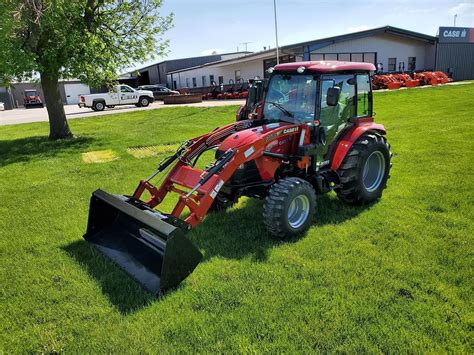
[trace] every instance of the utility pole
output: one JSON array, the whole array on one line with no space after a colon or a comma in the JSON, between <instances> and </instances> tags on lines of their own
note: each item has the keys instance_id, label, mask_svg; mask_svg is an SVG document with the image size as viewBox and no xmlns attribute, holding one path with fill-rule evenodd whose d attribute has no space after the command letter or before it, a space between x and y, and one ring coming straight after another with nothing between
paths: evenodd
<instances>
[{"instance_id":1,"label":"utility pole","mask_svg":"<svg viewBox=\"0 0 474 355\"><path fill-rule=\"evenodd\" d=\"M274 15L275 27L276 45L276 58L277 66L279 63L279 54L278 37L277 19L276 2L276 0L274 0Z\"/></svg>"},{"instance_id":2,"label":"utility pole","mask_svg":"<svg viewBox=\"0 0 474 355\"><path fill-rule=\"evenodd\" d=\"M456 13L454 16L454 27L456 27L456 20L458 15Z\"/></svg>"}]
</instances>

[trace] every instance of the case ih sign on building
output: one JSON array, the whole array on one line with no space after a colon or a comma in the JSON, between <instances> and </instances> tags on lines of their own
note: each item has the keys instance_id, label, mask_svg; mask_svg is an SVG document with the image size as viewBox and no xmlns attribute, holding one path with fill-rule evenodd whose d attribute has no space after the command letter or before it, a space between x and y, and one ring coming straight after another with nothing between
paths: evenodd
<instances>
[{"instance_id":1,"label":"case ih sign on building","mask_svg":"<svg viewBox=\"0 0 474 355\"><path fill-rule=\"evenodd\" d=\"M439 34L439 43L448 43L452 42L465 43L474 43L474 28L446 27L440 27Z\"/></svg>"}]
</instances>

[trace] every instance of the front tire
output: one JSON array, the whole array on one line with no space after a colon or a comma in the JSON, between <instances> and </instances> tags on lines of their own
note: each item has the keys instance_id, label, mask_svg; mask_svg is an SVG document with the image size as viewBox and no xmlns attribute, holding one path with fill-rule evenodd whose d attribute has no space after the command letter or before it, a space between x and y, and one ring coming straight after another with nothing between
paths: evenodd
<instances>
[{"instance_id":1,"label":"front tire","mask_svg":"<svg viewBox=\"0 0 474 355\"><path fill-rule=\"evenodd\" d=\"M145 107L149 106L150 102L150 99L147 97L141 97L139 101L139 106L141 107Z\"/></svg>"},{"instance_id":2,"label":"front tire","mask_svg":"<svg viewBox=\"0 0 474 355\"><path fill-rule=\"evenodd\" d=\"M308 230L312 223L314 218L316 206L316 194L314 189L310 183L302 179L293 177L289 177L280 180L271 187L264 203L263 215L264 223L268 231L275 237L279 239L289 238L303 233Z\"/></svg>"},{"instance_id":3,"label":"front tire","mask_svg":"<svg viewBox=\"0 0 474 355\"><path fill-rule=\"evenodd\" d=\"M375 133L368 133L361 136L353 145L344 159L338 171L340 183L340 187L335 190L339 198L343 201L352 204L366 204L374 201L380 198L386 186L391 165L390 161L391 157L390 147L385 137Z\"/></svg>"}]
</instances>

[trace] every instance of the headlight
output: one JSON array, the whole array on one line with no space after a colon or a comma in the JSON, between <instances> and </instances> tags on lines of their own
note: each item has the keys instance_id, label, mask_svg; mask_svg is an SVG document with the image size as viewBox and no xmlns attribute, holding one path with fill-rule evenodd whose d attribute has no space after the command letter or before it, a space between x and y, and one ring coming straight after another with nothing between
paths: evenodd
<instances>
[{"instance_id":1,"label":"headlight","mask_svg":"<svg viewBox=\"0 0 474 355\"><path fill-rule=\"evenodd\" d=\"M303 66L301 66L297 68L297 72L300 74L304 73L304 72L306 68Z\"/></svg>"}]
</instances>

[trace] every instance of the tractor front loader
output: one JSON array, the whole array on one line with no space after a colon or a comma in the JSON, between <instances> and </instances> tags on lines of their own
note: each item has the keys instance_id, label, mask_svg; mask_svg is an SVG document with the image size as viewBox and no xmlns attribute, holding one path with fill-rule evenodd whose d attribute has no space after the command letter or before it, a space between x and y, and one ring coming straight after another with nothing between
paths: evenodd
<instances>
[{"instance_id":1,"label":"tractor front loader","mask_svg":"<svg viewBox=\"0 0 474 355\"><path fill-rule=\"evenodd\" d=\"M201 253L185 234L201 222L209 211L224 210L232 205L242 196L264 199L263 221L271 235L280 238L288 238L305 232L315 219L316 195L334 190L342 201L355 204L370 203L380 198L389 176L391 154L386 140L384 127L373 122L370 74L376 69L372 64L337 62L301 62L282 64L270 69L272 77L262 95L257 92L263 86L255 85L249 88L252 106L246 120L241 113L236 122L184 142L175 153L162 161L154 173L140 183L132 196L111 195L101 190L95 191L91 198L88 226L84 238L121 267L146 289L156 294L177 285L192 272L201 259ZM215 149L215 161L202 170L195 166L203 152ZM157 209L170 193L177 194L178 199L173 209L167 213ZM153 185L153 181L159 174L165 178L159 186Z\"/></svg>"}]
</instances>

